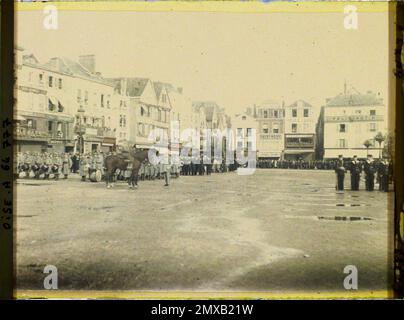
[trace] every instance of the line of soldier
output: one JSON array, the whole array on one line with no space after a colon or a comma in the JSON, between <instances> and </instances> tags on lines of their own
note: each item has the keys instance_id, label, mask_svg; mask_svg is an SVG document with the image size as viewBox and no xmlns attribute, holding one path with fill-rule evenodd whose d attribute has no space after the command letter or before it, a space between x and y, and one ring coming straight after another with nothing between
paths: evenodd
<instances>
[{"instance_id":1,"label":"line of soldier","mask_svg":"<svg viewBox=\"0 0 404 320\"><path fill-rule=\"evenodd\" d=\"M355 191L359 190L361 173L364 172L365 176L365 187L366 191L374 191L375 177L379 183L379 190L385 192L389 192L389 184L392 177L392 165L388 160L384 158L377 161L374 160L372 155L368 155L366 161L363 162L359 161L356 155L349 161L344 161L343 155L339 155L334 168L336 175L336 191L344 191L344 186L345 174L349 169L350 173L351 190Z\"/></svg>"},{"instance_id":2,"label":"line of soldier","mask_svg":"<svg viewBox=\"0 0 404 320\"><path fill-rule=\"evenodd\" d=\"M79 164L79 174L81 178L82 181L86 181L88 178L90 181L91 173L99 171L101 178L104 174L104 154L101 150L100 152L95 152L89 153L89 152L81 155L77 155L78 160Z\"/></svg>"},{"instance_id":3,"label":"line of soldier","mask_svg":"<svg viewBox=\"0 0 404 320\"><path fill-rule=\"evenodd\" d=\"M309 161L300 159L296 160L279 160L259 159L257 162L257 168L267 168L290 169L310 169L329 170L333 170L335 167L335 160L313 160Z\"/></svg>"},{"instance_id":4,"label":"line of soldier","mask_svg":"<svg viewBox=\"0 0 404 320\"><path fill-rule=\"evenodd\" d=\"M52 178L58 180L61 173L66 180L71 170L72 162L70 153L60 153L52 152L54 153L42 152L29 152L18 152L16 155L16 173L17 177L24 178L32 177L36 179L48 179Z\"/></svg>"}]
</instances>

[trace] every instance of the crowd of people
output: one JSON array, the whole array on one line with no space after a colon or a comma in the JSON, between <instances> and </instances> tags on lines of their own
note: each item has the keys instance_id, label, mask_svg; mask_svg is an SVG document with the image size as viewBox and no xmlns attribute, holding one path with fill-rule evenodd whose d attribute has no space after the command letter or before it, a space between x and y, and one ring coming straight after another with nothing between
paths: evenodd
<instances>
[{"instance_id":1,"label":"crowd of people","mask_svg":"<svg viewBox=\"0 0 404 320\"><path fill-rule=\"evenodd\" d=\"M75 153L29 152L18 152L16 158L16 174L19 178L52 179L58 180L61 176L66 180L71 173L79 173L82 181L100 181L104 175L104 160L106 156L113 153L104 154L102 151L82 154ZM387 192L392 176L392 165L385 158L375 161L370 154L366 161L361 161L355 156L351 159L344 159L342 155L336 160L314 160L310 161L302 160L257 160L257 167L266 169L270 168L277 169L307 169L334 170L336 174L336 190L344 190L345 175L349 170L351 179L351 191L359 190L360 178L362 173L364 173L366 191L373 191L375 182L379 183L379 190ZM224 160L210 160L202 156L198 159L190 157L183 158L177 163L170 164L169 166L161 164L152 164L146 160L141 166L139 172L140 181L164 179L165 173L170 172L169 177L210 175L214 173L220 173L234 171L240 166L237 162L233 164L226 164ZM125 170L115 172L117 180L128 180L131 174L130 166Z\"/></svg>"},{"instance_id":2,"label":"crowd of people","mask_svg":"<svg viewBox=\"0 0 404 320\"><path fill-rule=\"evenodd\" d=\"M261 159L257 161L257 167L266 169L267 168L290 169L311 169L330 170L334 170L336 161L334 160L311 160L309 161L300 159L294 160L273 160Z\"/></svg>"},{"instance_id":3,"label":"crowd of people","mask_svg":"<svg viewBox=\"0 0 404 320\"><path fill-rule=\"evenodd\" d=\"M336 159L334 168L336 175L336 191L344 191L345 174L349 171L350 173L350 180L351 184L350 189L357 192L360 188L361 174L364 173L365 187L365 191L374 191L375 181L379 184L379 191L388 192L390 182L392 179L392 164L387 159L383 158L376 161L374 160L372 155L368 155L366 161L362 161L358 160L357 156L353 156L353 158L348 161L340 155L337 161Z\"/></svg>"},{"instance_id":4,"label":"crowd of people","mask_svg":"<svg viewBox=\"0 0 404 320\"><path fill-rule=\"evenodd\" d=\"M61 174L63 176L66 180L71 172L72 160L70 153L41 152L18 152L16 156L16 175L21 178L29 178L41 179L39 178L48 179L52 178L58 180Z\"/></svg>"}]
</instances>

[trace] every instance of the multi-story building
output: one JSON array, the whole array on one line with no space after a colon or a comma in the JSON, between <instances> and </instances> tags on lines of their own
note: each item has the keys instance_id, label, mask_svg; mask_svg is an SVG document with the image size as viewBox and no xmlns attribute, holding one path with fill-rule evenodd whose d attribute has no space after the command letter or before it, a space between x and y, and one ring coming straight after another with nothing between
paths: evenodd
<instances>
[{"instance_id":1,"label":"multi-story building","mask_svg":"<svg viewBox=\"0 0 404 320\"><path fill-rule=\"evenodd\" d=\"M113 149L115 142L115 133L117 125L115 107L111 102L115 87L102 78L100 74L95 72L95 59L93 55L81 56L78 63L66 58L54 57L43 65L31 54L24 54L18 50L17 68L16 97L16 142L19 150L28 150L66 152L76 151L89 152L103 150L107 151Z\"/></svg>"},{"instance_id":2,"label":"multi-story building","mask_svg":"<svg viewBox=\"0 0 404 320\"><path fill-rule=\"evenodd\" d=\"M33 54L24 54L23 48L17 47L16 54L15 112L14 119L16 120L15 127L15 139L17 150L22 152L29 151L39 152L44 151L66 152L73 151L74 145L74 133L73 129L74 117L69 111L67 102L64 98L66 94L66 80L64 75L52 71L40 64Z\"/></svg>"},{"instance_id":3,"label":"multi-story building","mask_svg":"<svg viewBox=\"0 0 404 320\"><path fill-rule=\"evenodd\" d=\"M378 157L383 146L378 144L375 140L375 136L380 132L384 136L387 132L387 110L380 96L370 91L364 94L360 93L353 89L348 91L345 86L344 92L326 101L326 105L322 107L317 127L318 143L318 157L328 159L337 158L340 154L346 157L352 157L356 155L360 158L366 158L368 154Z\"/></svg>"},{"instance_id":4,"label":"multi-story building","mask_svg":"<svg viewBox=\"0 0 404 320\"><path fill-rule=\"evenodd\" d=\"M249 109L249 113L258 121L257 132L258 137L257 142L257 157L263 159L280 159L284 148L284 118L285 116L284 105L276 101L268 100L258 105L254 105L253 110Z\"/></svg>"},{"instance_id":5,"label":"multi-story building","mask_svg":"<svg viewBox=\"0 0 404 320\"><path fill-rule=\"evenodd\" d=\"M315 135L315 129L316 122L313 107L305 101L301 100L298 100L290 105L285 107L284 130L285 137L284 138L285 146L284 144L283 158L291 160L303 159L306 160L313 160L315 157L315 144L316 140Z\"/></svg>"},{"instance_id":6,"label":"multi-story building","mask_svg":"<svg viewBox=\"0 0 404 320\"><path fill-rule=\"evenodd\" d=\"M127 109L125 114L127 117L125 121L127 128L127 141L130 146L135 146L138 148L150 149L152 146L156 146L162 150L167 149L169 141L170 110L171 108L165 86L155 86L151 80L147 78L115 78L109 80L115 84L115 89L123 96L127 96Z\"/></svg>"},{"instance_id":7,"label":"multi-story building","mask_svg":"<svg viewBox=\"0 0 404 320\"><path fill-rule=\"evenodd\" d=\"M246 114L237 114L232 118L231 125L232 123L233 141L233 149L238 151L242 151L245 156L251 151L255 152L254 148L256 149L257 144L258 130L258 123L256 119L250 115Z\"/></svg>"},{"instance_id":8,"label":"multi-story building","mask_svg":"<svg viewBox=\"0 0 404 320\"><path fill-rule=\"evenodd\" d=\"M195 113L199 113L199 117L201 121L200 130L200 146L201 150L207 150L210 144L212 151L217 150L222 150L222 155L224 156L226 152L227 144L227 130L231 125L229 118L226 114L224 108L221 108L216 102L210 101L199 101L197 102L193 102L193 109Z\"/></svg>"}]
</instances>

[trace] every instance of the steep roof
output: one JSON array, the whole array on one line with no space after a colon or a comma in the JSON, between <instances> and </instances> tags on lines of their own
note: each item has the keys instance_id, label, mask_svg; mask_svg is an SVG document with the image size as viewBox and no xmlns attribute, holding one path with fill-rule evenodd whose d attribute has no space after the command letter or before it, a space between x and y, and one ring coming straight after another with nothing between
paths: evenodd
<instances>
[{"instance_id":1,"label":"steep roof","mask_svg":"<svg viewBox=\"0 0 404 320\"><path fill-rule=\"evenodd\" d=\"M144 91L149 80L148 78L141 78L136 77L132 78L126 78L127 83L126 94L129 96L134 97L138 97L142 95Z\"/></svg>"},{"instance_id":2,"label":"steep roof","mask_svg":"<svg viewBox=\"0 0 404 320\"><path fill-rule=\"evenodd\" d=\"M312 108L312 105L301 99L294 102L294 103L288 106L288 108L296 108L298 105L299 100L301 102L302 102L304 108Z\"/></svg>"},{"instance_id":3,"label":"steep roof","mask_svg":"<svg viewBox=\"0 0 404 320\"><path fill-rule=\"evenodd\" d=\"M342 93L334 97L327 100L326 106L355 106L378 105L383 105L383 99L378 97L375 93L369 91L365 94L357 93L352 93L352 92L344 94Z\"/></svg>"},{"instance_id":4,"label":"steep roof","mask_svg":"<svg viewBox=\"0 0 404 320\"><path fill-rule=\"evenodd\" d=\"M54 57L44 64L42 66L48 70L65 74L70 75L81 77L86 79L103 83L111 86L111 83L105 79L98 73L92 73L81 64L68 58L64 57Z\"/></svg>"}]
</instances>

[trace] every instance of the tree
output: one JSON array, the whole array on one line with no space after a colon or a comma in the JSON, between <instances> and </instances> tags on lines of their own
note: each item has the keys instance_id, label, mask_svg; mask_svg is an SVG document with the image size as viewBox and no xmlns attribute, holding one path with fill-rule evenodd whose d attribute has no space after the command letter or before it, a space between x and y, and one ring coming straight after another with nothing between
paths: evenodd
<instances>
[{"instance_id":1,"label":"tree","mask_svg":"<svg viewBox=\"0 0 404 320\"><path fill-rule=\"evenodd\" d=\"M368 157L368 152L370 145L371 147L371 142L368 140L367 140L362 144L366 147L367 151L367 155Z\"/></svg>"},{"instance_id":2,"label":"tree","mask_svg":"<svg viewBox=\"0 0 404 320\"><path fill-rule=\"evenodd\" d=\"M376 136L375 135L374 140L378 142L379 144L379 160L381 157L381 146L382 142L386 141L385 140L385 136L380 132L378 132Z\"/></svg>"}]
</instances>

